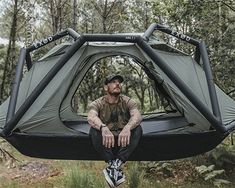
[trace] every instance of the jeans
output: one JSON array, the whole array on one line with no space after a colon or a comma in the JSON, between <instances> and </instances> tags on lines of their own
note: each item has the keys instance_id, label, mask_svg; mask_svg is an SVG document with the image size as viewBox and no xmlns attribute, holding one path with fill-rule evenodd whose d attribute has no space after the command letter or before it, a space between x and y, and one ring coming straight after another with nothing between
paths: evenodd
<instances>
[{"instance_id":1,"label":"jeans","mask_svg":"<svg viewBox=\"0 0 235 188\"><path fill-rule=\"evenodd\" d=\"M131 131L130 143L128 146L124 147L118 146L118 136L115 136L115 145L113 148L109 148L105 147L102 143L102 136L101 131L98 130L91 127L90 132L90 134L92 141L93 146L100 156L107 162L114 159L120 159L124 162L126 162L131 154L138 145L139 142L142 135L142 130L141 126L138 126L132 130ZM118 134L113 134L116 135Z\"/></svg>"}]
</instances>

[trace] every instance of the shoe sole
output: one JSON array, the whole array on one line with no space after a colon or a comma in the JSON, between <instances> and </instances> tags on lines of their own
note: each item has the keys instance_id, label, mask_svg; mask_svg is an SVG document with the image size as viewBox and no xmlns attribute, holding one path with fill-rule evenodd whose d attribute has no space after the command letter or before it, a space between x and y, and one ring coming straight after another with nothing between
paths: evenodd
<instances>
[{"instance_id":1,"label":"shoe sole","mask_svg":"<svg viewBox=\"0 0 235 188\"><path fill-rule=\"evenodd\" d=\"M115 185L118 186L124 182L125 180L125 176L123 176L123 178L118 181L117 181Z\"/></svg>"},{"instance_id":2,"label":"shoe sole","mask_svg":"<svg viewBox=\"0 0 235 188\"><path fill-rule=\"evenodd\" d=\"M105 168L103 171L105 178L107 182L111 188L115 187L114 183L113 182L110 178Z\"/></svg>"}]
</instances>

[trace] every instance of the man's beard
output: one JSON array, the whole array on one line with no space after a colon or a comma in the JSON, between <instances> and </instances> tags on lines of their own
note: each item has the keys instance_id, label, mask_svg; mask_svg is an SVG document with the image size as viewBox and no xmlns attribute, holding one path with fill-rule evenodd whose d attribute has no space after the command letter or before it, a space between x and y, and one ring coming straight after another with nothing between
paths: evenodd
<instances>
[{"instance_id":1,"label":"man's beard","mask_svg":"<svg viewBox=\"0 0 235 188\"><path fill-rule=\"evenodd\" d=\"M121 89L119 87L120 91L119 92L113 91L113 92L109 90L108 91L109 95L114 96L116 97L120 95L121 91Z\"/></svg>"},{"instance_id":2,"label":"man's beard","mask_svg":"<svg viewBox=\"0 0 235 188\"><path fill-rule=\"evenodd\" d=\"M110 93L109 91L109 95L117 97L120 95L120 92L116 92Z\"/></svg>"}]
</instances>

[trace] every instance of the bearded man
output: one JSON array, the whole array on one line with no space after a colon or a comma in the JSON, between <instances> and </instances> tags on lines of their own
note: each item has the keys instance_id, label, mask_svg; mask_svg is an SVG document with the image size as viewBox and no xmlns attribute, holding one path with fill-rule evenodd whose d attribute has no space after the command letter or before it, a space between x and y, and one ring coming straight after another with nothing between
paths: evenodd
<instances>
[{"instance_id":1,"label":"bearded man","mask_svg":"<svg viewBox=\"0 0 235 188\"><path fill-rule=\"evenodd\" d=\"M104 88L106 95L101 97L94 101L89 105L88 122L91 126L90 133L93 145L95 149L99 154L107 163L107 167L103 171L106 180L110 187L118 186L125 181L125 176L122 169L122 164L126 162L138 144L142 134L142 130L140 124L142 120L141 114L138 109L136 103L132 99L127 96L121 94L121 84L124 80L122 76L117 74L113 74L108 76L105 80L104 84Z\"/></svg>"}]
</instances>

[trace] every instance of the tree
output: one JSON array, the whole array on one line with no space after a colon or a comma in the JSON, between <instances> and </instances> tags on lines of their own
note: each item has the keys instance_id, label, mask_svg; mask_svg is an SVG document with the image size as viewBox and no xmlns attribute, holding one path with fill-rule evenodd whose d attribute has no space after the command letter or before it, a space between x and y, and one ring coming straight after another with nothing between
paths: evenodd
<instances>
[{"instance_id":1,"label":"tree","mask_svg":"<svg viewBox=\"0 0 235 188\"><path fill-rule=\"evenodd\" d=\"M24 41L28 45L35 39L40 39L69 27L71 27L81 33L105 33L128 32L144 32L151 23L155 22L168 25L175 30L195 38L204 40L208 47L210 59L214 74L215 81L227 92L234 91L235 79L232 75L235 73L234 62L235 56L233 39L235 35L234 24L235 20L234 11L234 2L231 0L214 0L210 1L186 0L168 0L164 1L136 0L132 1L108 0L86 0L73 0L69 1L63 0L55 0L51 1L45 0L26 0L24 4L18 3L23 8L22 12L18 7L18 13L16 17L18 21L17 28L15 32L15 38ZM154 33L163 38L172 45L190 54L195 50L193 46L186 43L163 34L159 32ZM51 44L39 49L32 54L33 59L37 59L43 55L58 42ZM8 71L4 71L3 82L9 86L9 70L15 66L4 64L1 69L8 69ZM103 63L95 65L96 69L106 74L108 66L106 60ZM5 35L10 33L12 27L8 23L2 24ZM3 21L13 17L13 12L8 7L8 16L1 16ZM132 87L126 87L126 92L133 92ZM39 15L36 10L33 13L32 9L41 10ZM136 84L140 85L141 81L135 80ZM152 93L147 88L144 93ZM5 58L12 58L8 54ZM92 97L96 96L91 92ZM146 85L151 84L146 81ZM11 44L11 51L13 49Z\"/></svg>"},{"instance_id":2,"label":"tree","mask_svg":"<svg viewBox=\"0 0 235 188\"><path fill-rule=\"evenodd\" d=\"M86 0L88 1L84 1L80 2L79 12L80 27L79 31L82 33L110 33L121 32L125 30L125 26L122 22L126 17L125 1L115 0L111 1L107 0Z\"/></svg>"},{"instance_id":3,"label":"tree","mask_svg":"<svg viewBox=\"0 0 235 188\"><path fill-rule=\"evenodd\" d=\"M19 3L18 0L14 0L13 9L13 13L11 27L10 31L9 42L5 59L5 64L4 66L2 79L0 91L0 99L5 99L9 94L9 86L11 75L11 70L13 70L15 64L16 56L16 40L17 22L17 16L19 7Z\"/></svg>"},{"instance_id":4,"label":"tree","mask_svg":"<svg viewBox=\"0 0 235 188\"><path fill-rule=\"evenodd\" d=\"M77 12L77 0L73 0L73 25L72 23L73 27L72 27L76 32L77 28L78 21L77 17L78 19Z\"/></svg>"}]
</instances>

